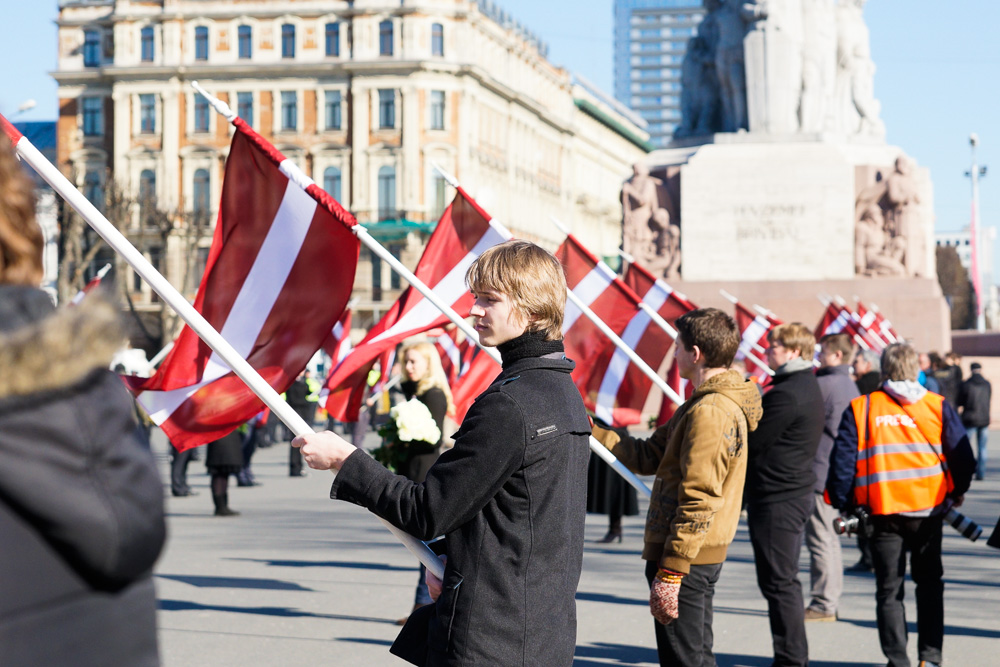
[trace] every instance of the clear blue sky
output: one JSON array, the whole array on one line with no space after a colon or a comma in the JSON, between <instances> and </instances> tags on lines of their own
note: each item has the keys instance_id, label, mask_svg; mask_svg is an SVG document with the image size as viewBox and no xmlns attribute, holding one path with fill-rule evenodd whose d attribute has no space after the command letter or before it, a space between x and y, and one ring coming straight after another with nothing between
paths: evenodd
<instances>
[{"instance_id":1,"label":"clear blue sky","mask_svg":"<svg viewBox=\"0 0 1000 667\"><path fill-rule=\"evenodd\" d=\"M935 189L935 209L937 230L958 230L968 223L970 204L970 180L964 176L970 162L968 134L975 131L980 137L979 162L995 169L981 183L981 209L984 226L1000 225L1000 40L995 33L1000 21L1000 3L995 0L870 0L865 11L876 69L875 92L881 103L889 143L897 145L930 170ZM50 120L56 117L56 88L48 73L55 67L57 2L53 0L22 0L8 18L9 24L0 45L0 112L20 120ZM612 92L613 2L609 0L499 0L499 4L550 45L550 59ZM39 105L31 111L16 115L16 109L26 99L35 99Z\"/></svg>"}]
</instances>

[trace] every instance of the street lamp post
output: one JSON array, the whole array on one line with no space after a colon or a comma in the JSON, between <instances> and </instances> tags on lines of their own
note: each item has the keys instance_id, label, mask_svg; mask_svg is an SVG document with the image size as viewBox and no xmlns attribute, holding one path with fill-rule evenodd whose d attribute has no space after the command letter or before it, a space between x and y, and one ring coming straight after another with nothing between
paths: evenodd
<instances>
[{"instance_id":1,"label":"street lamp post","mask_svg":"<svg viewBox=\"0 0 1000 667\"><path fill-rule=\"evenodd\" d=\"M969 139L971 150L971 169L965 174L971 178L972 190L972 207L970 223L970 237L971 259L970 271L976 297L977 329L980 333L985 331L984 290L981 279L980 255L981 247L981 227L979 215L979 178L986 175L987 167L977 165L976 150L979 141L977 133L971 133Z\"/></svg>"}]
</instances>

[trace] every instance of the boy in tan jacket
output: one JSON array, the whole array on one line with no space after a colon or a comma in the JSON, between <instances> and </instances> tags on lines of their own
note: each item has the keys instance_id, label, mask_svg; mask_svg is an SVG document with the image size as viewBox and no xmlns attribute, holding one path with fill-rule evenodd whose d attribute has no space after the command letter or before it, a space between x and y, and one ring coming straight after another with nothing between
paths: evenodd
<instances>
[{"instance_id":1,"label":"boy in tan jacket","mask_svg":"<svg viewBox=\"0 0 1000 667\"><path fill-rule=\"evenodd\" d=\"M632 438L625 429L608 430L595 425L592 433L628 468L639 475L656 474L646 523L642 558L647 561L646 576L651 586L650 604L661 665L714 665L711 598L739 520L746 469L748 432L754 429L761 416L761 399L757 387L731 368L741 338L734 320L721 310L709 308L690 311L676 321L678 334L675 357L681 376L693 384L695 392L673 417L647 439Z\"/></svg>"}]
</instances>

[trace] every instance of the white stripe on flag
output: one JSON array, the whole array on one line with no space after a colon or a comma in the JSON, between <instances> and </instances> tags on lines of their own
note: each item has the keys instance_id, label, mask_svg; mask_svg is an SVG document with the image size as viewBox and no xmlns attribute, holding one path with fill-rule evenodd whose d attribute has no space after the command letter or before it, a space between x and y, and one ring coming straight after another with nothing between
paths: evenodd
<instances>
[{"instance_id":1,"label":"white stripe on flag","mask_svg":"<svg viewBox=\"0 0 1000 667\"><path fill-rule=\"evenodd\" d=\"M456 369L459 367L461 361L460 356L460 352L454 341L449 335L445 334L446 335L439 336L436 341L441 347Z\"/></svg>"},{"instance_id":2,"label":"white stripe on flag","mask_svg":"<svg viewBox=\"0 0 1000 667\"><path fill-rule=\"evenodd\" d=\"M310 227L317 203L313 198L295 184L289 182L274 220L223 326L219 332L244 359L248 357L296 260L305 237ZM204 386L226 375L231 369L213 352L203 372L201 381L191 386L164 392L143 392L136 396L155 423L160 425L186 400Z\"/></svg>"},{"instance_id":3,"label":"white stripe on flag","mask_svg":"<svg viewBox=\"0 0 1000 667\"><path fill-rule=\"evenodd\" d=\"M603 377L598 393L595 412L597 416L609 424L613 423L613 411L617 396L626 372L631 361L622 349L616 348ZM651 319L646 310L642 310L631 319L622 336L623 341L634 351L647 329ZM668 295L662 290L651 288L642 300L654 311L658 311L665 301Z\"/></svg>"},{"instance_id":4,"label":"white stripe on flag","mask_svg":"<svg viewBox=\"0 0 1000 667\"><path fill-rule=\"evenodd\" d=\"M506 240L507 239L491 225L472 249L435 285L429 288L446 304L454 304L468 289L465 283L465 276L471 263L485 250ZM424 327L442 315L441 311L428 299L421 297L417 304L400 318L390 327L377 336L367 342L373 344L404 332ZM463 316L469 314L458 313Z\"/></svg>"},{"instance_id":5,"label":"white stripe on flag","mask_svg":"<svg viewBox=\"0 0 1000 667\"><path fill-rule=\"evenodd\" d=\"M613 280L613 274L607 275L605 271L601 270L602 265L598 264L572 290L577 297L588 307L606 290ZM564 322L562 330L564 334L569 331L582 312L573 301L567 301Z\"/></svg>"},{"instance_id":6,"label":"white stripe on flag","mask_svg":"<svg viewBox=\"0 0 1000 667\"><path fill-rule=\"evenodd\" d=\"M753 350L770 327L769 321L761 316L757 316L747 328L743 334L739 348L738 358L742 359Z\"/></svg>"}]
</instances>

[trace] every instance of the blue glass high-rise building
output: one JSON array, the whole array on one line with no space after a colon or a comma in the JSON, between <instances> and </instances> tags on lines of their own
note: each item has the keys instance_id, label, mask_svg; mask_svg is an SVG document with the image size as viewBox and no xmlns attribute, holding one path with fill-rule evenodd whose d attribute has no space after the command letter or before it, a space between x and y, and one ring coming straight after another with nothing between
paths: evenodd
<instances>
[{"instance_id":1,"label":"blue glass high-rise building","mask_svg":"<svg viewBox=\"0 0 1000 667\"><path fill-rule=\"evenodd\" d=\"M659 148L667 144L681 119L681 67L689 39L695 35L705 12L701 0L614 0L615 97L647 121L651 144Z\"/></svg>"}]
</instances>

